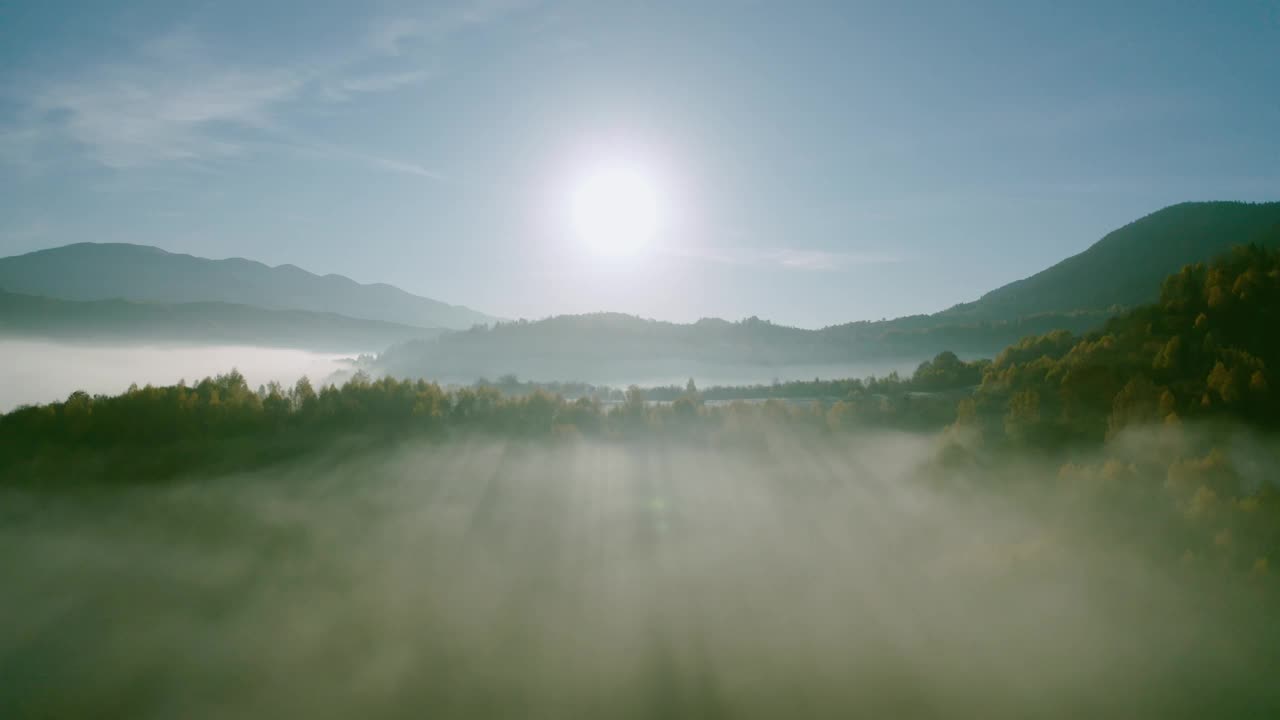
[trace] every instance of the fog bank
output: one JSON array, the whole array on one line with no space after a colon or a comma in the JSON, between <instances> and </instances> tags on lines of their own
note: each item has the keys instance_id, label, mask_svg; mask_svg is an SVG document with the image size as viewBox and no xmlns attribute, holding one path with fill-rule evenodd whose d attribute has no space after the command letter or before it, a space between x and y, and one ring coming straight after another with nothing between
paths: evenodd
<instances>
[{"instance_id":1,"label":"fog bank","mask_svg":"<svg viewBox=\"0 0 1280 720\"><path fill-rule=\"evenodd\" d=\"M346 367L339 361L344 357L291 349L238 346L148 345L96 345L61 343L37 340L0 339L0 356L4 363L0 370L0 413L22 404L34 404L63 400L74 391L115 394L125 391L132 384L171 385L183 379L192 382L237 368L253 387L273 380L289 385L305 374L317 382Z\"/></svg>"},{"instance_id":2,"label":"fog bank","mask_svg":"<svg viewBox=\"0 0 1280 720\"><path fill-rule=\"evenodd\" d=\"M1275 709L1277 692L1266 676L1277 635L1252 590L1224 586L1109 541L1108 518L1049 501L1055 468L1028 460L957 475L929 470L935 438L880 433L834 444L776 432L754 447L715 450L650 444L460 442L354 457L339 453L274 470L156 487L38 493L10 490L0 495L0 563L8 569L0 594L0 714L7 717L118 716L139 717L1174 717Z\"/></svg>"}]
</instances>

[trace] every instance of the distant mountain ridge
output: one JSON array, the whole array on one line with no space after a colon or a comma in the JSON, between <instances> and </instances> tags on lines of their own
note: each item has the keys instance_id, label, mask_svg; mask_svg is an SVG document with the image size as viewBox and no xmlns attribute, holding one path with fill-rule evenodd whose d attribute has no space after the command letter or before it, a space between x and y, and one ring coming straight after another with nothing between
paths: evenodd
<instances>
[{"instance_id":1,"label":"distant mountain ridge","mask_svg":"<svg viewBox=\"0 0 1280 720\"><path fill-rule=\"evenodd\" d=\"M448 381L466 381L512 374L535 381L572 380L604 384L618 383L620 378L724 377L726 369L767 382L769 369L808 367L817 373L848 372L837 367L863 364L867 367L912 364L947 349L966 355L988 355L1024 336L1064 328L1080 333L1106 321L1107 314L1052 314L1010 321L899 325L895 321L863 322L814 330L784 326L755 318L734 322L708 318L687 324L650 320L616 312L558 316L533 322L507 322L394 346L378 357L375 369L397 377L426 377Z\"/></svg>"},{"instance_id":2,"label":"distant mountain ridge","mask_svg":"<svg viewBox=\"0 0 1280 720\"><path fill-rule=\"evenodd\" d=\"M0 291L79 301L120 299L170 303L215 302L251 305L269 309L320 312L426 328L462 329L495 319L476 310L414 295L388 284L362 284L341 275L319 276L292 265L271 266L240 258L217 260L170 252L151 246L116 243L79 243L0 259Z\"/></svg>"},{"instance_id":3,"label":"distant mountain ridge","mask_svg":"<svg viewBox=\"0 0 1280 720\"><path fill-rule=\"evenodd\" d=\"M946 349L970 356L991 354L1025 336L1062 328L1078 333L1096 327L1120 309L1152 302L1159 295L1161 280L1188 264L1210 260L1235 245L1251 243L1280 248L1280 203L1207 202L1181 204L1162 209L1110 233L1084 251L1045 270L938 313L871 322L860 321L811 330L781 326L754 318L735 323L711 318L687 325L643 319L618 313L600 313L486 325L495 319L471 310L415 296L388 285L362 285L340 275L316 276L289 264L273 268L244 259L208 260L143 246L80 244L0 259L0 290L99 303L79 309L5 297L0 333L37 333L40 323L57 336L118 334L121 338L158 337L168 332L182 339L198 339L204 327L213 340L235 334L229 324L242 323L264 343L326 343L325 331L366 344L384 336L391 347L378 362L379 369L397 375L459 379L515 373L529 379L608 382L626 376L685 372L680 368L816 366L873 361L924 360ZM332 316L294 318L305 330L292 328L259 308L300 310ZM101 304L120 297L148 302ZM422 328L472 329L440 334ZM377 320L389 326L360 325Z\"/></svg>"},{"instance_id":4,"label":"distant mountain ridge","mask_svg":"<svg viewBox=\"0 0 1280 720\"><path fill-rule=\"evenodd\" d=\"M0 291L0 336L68 340L83 342L135 342L251 345L305 349L322 352L349 353L378 352L395 343L433 337L443 331L381 321L351 318L336 314L294 310L273 310L231 303L158 303L123 300L72 301Z\"/></svg>"},{"instance_id":5,"label":"distant mountain ridge","mask_svg":"<svg viewBox=\"0 0 1280 720\"><path fill-rule=\"evenodd\" d=\"M961 303L936 315L975 319L1004 320L1043 313L1103 310L1114 307L1130 307L1152 302L1158 297L1162 280L1188 264L1208 260L1229 250L1232 246L1251 243L1280 248L1280 202L1256 203L1217 201L1213 202L1188 202L1166 207L1111 232L1085 250L1031 276L994 289L973 302Z\"/></svg>"},{"instance_id":6,"label":"distant mountain ridge","mask_svg":"<svg viewBox=\"0 0 1280 720\"><path fill-rule=\"evenodd\" d=\"M625 375L742 365L766 368L803 365L830 365L888 360L924 360L946 349L972 356L992 354L1024 337L1059 329L1080 333L1101 325L1121 308L1151 303L1159 296L1163 279L1188 264L1210 260L1236 245L1251 243L1280 248L1280 203L1207 202L1182 204L1165 208L1112 232L1086 250L1032 276L991 291L974 302L961 304L940 312L881 321L859 321L812 330L780 326L753 318L735 323L712 318L684 325L613 313L553 317L534 322L507 323L394 347L378 359L380 368L394 375L427 375L453 379L514 373L533 380L580 380L602 382Z\"/></svg>"}]
</instances>

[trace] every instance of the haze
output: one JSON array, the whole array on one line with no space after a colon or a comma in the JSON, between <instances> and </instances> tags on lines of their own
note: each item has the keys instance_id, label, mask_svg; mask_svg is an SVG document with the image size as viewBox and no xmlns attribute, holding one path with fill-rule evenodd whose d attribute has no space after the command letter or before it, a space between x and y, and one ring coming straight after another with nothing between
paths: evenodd
<instances>
[{"instance_id":1,"label":"haze","mask_svg":"<svg viewBox=\"0 0 1280 720\"><path fill-rule=\"evenodd\" d=\"M459 0L10 2L0 17L0 719L95 718L1280 718L1280 2L1020 2Z\"/></svg>"},{"instance_id":2,"label":"haze","mask_svg":"<svg viewBox=\"0 0 1280 720\"><path fill-rule=\"evenodd\" d=\"M331 379L341 381L344 371L350 375L350 365L342 362L343 357L281 348L260 348L240 346L182 346L73 344L32 340L0 339L0 357L4 358L4 370L0 382L0 413L24 404L46 403L63 399L76 390L97 394L115 394L125 391L131 385L169 385L184 380L194 381L236 367L256 386L274 381L289 385L305 375L320 381Z\"/></svg>"},{"instance_id":3,"label":"haze","mask_svg":"<svg viewBox=\"0 0 1280 720\"><path fill-rule=\"evenodd\" d=\"M1181 5L1091 2L1058 9L1010 2L906 7L891 3L614 3L517 0L311 5L135 1L108 5L5 3L0 22L0 255L83 241L142 243L209 258L241 257L383 282L511 319L608 310L673 321L758 316L801 328L940 310L1048 266L1137 217L1182 200L1272 200L1280 180L1274 77L1280 74L1280 22L1270 0ZM568 219L567 197L582 177L615 166L642 166L663 199L661 235L623 262L593 250Z\"/></svg>"},{"instance_id":4,"label":"haze","mask_svg":"<svg viewBox=\"0 0 1280 720\"><path fill-rule=\"evenodd\" d=\"M710 452L670 445L615 447L587 443L553 448L486 442L317 456L302 464L152 489L55 497L5 492L0 557L8 567L3 628L9 651L0 704L36 716L76 715L105 707L127 716L456 717L762 717L864 714L900 717L1196 717L1215 710L1243 712L1280 701L1266 671L1277 637L1248 590L1209 586L1171 561L1153 565L1114 541L1129 534L1119 520L1079 507L1054 488L1055 467L1034 462L986 468L982 482L1024 487L1025 493L976 492L938 485L927 463L930 439L896 434L872 434L840 447L780 431L759 447ZM1135 436L1126 455L1139 462L1157 448ZM75 646L74 662L58 650Z\"/></svg>"}]
</instances>

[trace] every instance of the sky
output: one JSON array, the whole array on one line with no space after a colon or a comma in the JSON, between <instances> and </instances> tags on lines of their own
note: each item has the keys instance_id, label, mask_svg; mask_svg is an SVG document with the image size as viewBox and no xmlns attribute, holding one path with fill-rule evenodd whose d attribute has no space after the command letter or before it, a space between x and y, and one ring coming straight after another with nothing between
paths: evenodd
<instances>
[{"instance_id":1,"label":"sky","mask_svg":"<svg viewBox=\"0 0 1280 720\"><path fill-rule=\"evenodd\" d=\"M755 316L805 327L937 311L1034 272L1088 247L1105 233L1169 204L1190 200L1279 200L1280 189L1280 0L1201 3L1029 2L990 3L470 1L458 2L30 2L0 1L0 256L83 241L140 243L207 257L242 257L382 283L511 319L607 310L678 321ZM618 165L639 169L655 193L660 220L646 246L632 253L608 253L581 237L567 209L584 178Z\"/></svg>"}]
</instances>

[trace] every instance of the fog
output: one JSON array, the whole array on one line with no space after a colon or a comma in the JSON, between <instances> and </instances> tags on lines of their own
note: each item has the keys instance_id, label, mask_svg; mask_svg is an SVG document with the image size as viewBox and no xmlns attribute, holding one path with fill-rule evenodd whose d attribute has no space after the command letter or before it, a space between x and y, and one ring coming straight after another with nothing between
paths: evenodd
<instances>
[{"instance_id":1,"label":"fog","mask_svg":"<svg viewBox=\"0 0 1280 720\"><path fill-rule=\"evenodd\" d=\"M395 377L425 377L444 384L470 385L479 380L494 380L504 375L513 375L523 380L538 382L573 381L618 388L636 385L643 387L683 385L691 378L701 387L769 384L773 382L806 381L817 378L830 379L882 377L894 372L909 376L921 362L932 357L923 355L854 363L794 364L741 363L693 361L676 356L597 361L590 357L579 358L571 351L558 351L549 357L533 354L523 355L520 350L496 349L481 362L469 359L436 365L429 362L414 363L401 361L393 347L368 368L374 375L389 374Z\"/></svg>"},{"instance_id":2,"label":"fog","mask_svg":"<svg viewBox=\"0 0 1280 720\"><path fill-rule=\"evenodd\" d=\"M65 400L73 391L82 390L92 394L120 394L132 384L170 385L184 379L189 383L237 368L252 388L274 380L288 386L304 375L317 383L342 382L349 378L355 366L348 362L349 356L318 353L295 349L218 345L98 345L0 338L0 354L7 366L0 378L0 413L24 404L37 404ZM756 366L716 366L693 370L692 375L699 386L760 384L781 381L880 376L896 371L909 375L919 362L904 360L894 362L868 363L852 365ZM647 387L685 384L691 373L672 372L637 375L616 374L594 378L552 375L622 388L633 384ZM479 375L430 377L435 381L472 384ZM366 366L375 375L381 374L380 367Z\"/></svg>"},{"instance_id":3,"label":"fog","mask_svg":"<svg viewBox=\"0 0 1280 720\"><path fill-rule=\"evenodd\" d=\"M651 364L655 365L666 364L673 366L664 372L651 369L644 372L620 373L612 368L608 371L596 370L589 372L581 370L558 369L530 374L527 378L517 373L519 378L532 380L570 378L595 384L621 388L636 385L643 387L682 386L691 378L701 387L769 384L773 382L808 381L816 378L825 379L864 378L871 376L883 377L895 371L908 377L925 357L860 363L792 365L740 365L672 362ZM447 380L467 384L476 381L476 376L458 375Z\"/></svg>"},{"instance_id":4,"label":"fog","mask_svg":"<svg viewBox=\"0 0 1280 720\"><path fill-rule=\"evenodd\" d=\"M347 369L342 357L292 349L237 346L149 345L99 345L64 343L36 340L0 339L0 356L4 362L4 371L0 376L0 413L23 404L45 403L63 400L72 392L82 390L92 394L119 394L133 384L171 385L183 379L192 382L237 368L253 387L272 381L291 384L304 374L317 381Z\"/></svg>"},{"instance_id":5,"label":"fog","mask_svg":"<svg viewBox=\"0 0 1280 720\"><path fill-rule=\"evenodd\" d=\"M266 471L143 487L47 492L8 489L0 498L0 678L0 715L7 717L906 717L1202 717L1278 708L1271 681L1278 635L1253 590L1214 582L1122 542L1126 522L1055 498L1056 459L1025 459L979 470L939 471L937 437L873 433L838 442L774 432L750 446L712 448L654 443L459 441L362 454L339 452Z\"/></svg>"}]
</instances>

